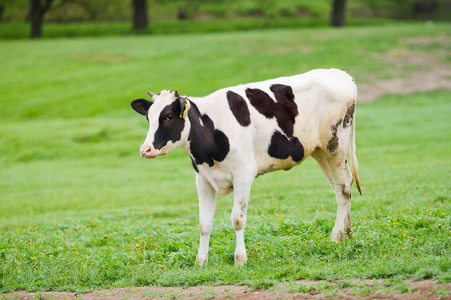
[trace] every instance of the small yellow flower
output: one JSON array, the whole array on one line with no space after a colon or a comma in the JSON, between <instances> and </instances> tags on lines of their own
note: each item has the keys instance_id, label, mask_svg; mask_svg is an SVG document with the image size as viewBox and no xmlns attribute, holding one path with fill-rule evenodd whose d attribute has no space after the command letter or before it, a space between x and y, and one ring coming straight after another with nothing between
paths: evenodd
<instances>
[{"instance_id":1,"label":"small yellow flower","mask_svg":"<svg viewBox=\"0 0 451 300\"><path fill-rule=\"evenodd\" d=\"M164 265L161 265L161 268L164 268Z\"/></svg>"},{"instance_id":2,"label":"small yellow flower","mask_svg":"<svg viewBox=\"0 0 451 300\"><path fill-rule=\"evenodd\" d=\"M138 248L141 246L138 244L134 245Z\"/></svg>"},{"instance_id":3,"label":"small yellow flower","mask_svg":"<svg viewBox=\"0 0 451 300\"><path fill-rule=\"evenodd\" d=\"M38 258L35 256L33 256L32 259L35 260Z\"/></svg>"},{"instance_id":4,"label":"small yellow flower","mask_svg":"<svg viewBox=\"0 0 451 300\"><path fill-rule=\"evenodd\" d=\"M402 236L406 237L406 234L405 234Z\"/></svg>"},{"instance_id":5,"label":"small yellow flower","mask_svg":"<svg viewBox=\"0 0 451 300\"><path fill-rule=\"evenodd\" d=\"M132 230L132 227L130 225L129 229Z\"/></svg>"}]
</instances>

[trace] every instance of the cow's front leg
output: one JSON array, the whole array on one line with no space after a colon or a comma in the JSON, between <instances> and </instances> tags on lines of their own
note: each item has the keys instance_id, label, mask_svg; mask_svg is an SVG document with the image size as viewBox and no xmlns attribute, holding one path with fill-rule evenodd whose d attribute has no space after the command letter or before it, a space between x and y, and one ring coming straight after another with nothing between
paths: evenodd
<instances>
[{"instance_id":1,"label":"cow's front leg","mask_svg":"<svg viewBox=\"0 0 451 300\"><path fill-rule=\"evenodd\" d=\"M246 224L247 216L247 211L248 205L251 186L254 177L250 178L243 177L239 177L233 179L234 187L234 203L231 215L231 219L233 227L236 232L236 239L235 262L235 266L242 266L247 261L247 257L244 240L244 232Z\"/></svg>"},{"instance_id":2,"label":"cow's front leg","mask_svg":"<svg viewBox=\"0 0 451 300\"><path fill-rule=\"evenodd\" d=\"M202 267L208 260L209 243L211 231L213 226L215 211L215 192L212 186L207 182L198 174L196 178L196 183L198 192L199 202L199 220L200 242L198 253L196 259L196 263Z\"/></svg>"}]
</instances>

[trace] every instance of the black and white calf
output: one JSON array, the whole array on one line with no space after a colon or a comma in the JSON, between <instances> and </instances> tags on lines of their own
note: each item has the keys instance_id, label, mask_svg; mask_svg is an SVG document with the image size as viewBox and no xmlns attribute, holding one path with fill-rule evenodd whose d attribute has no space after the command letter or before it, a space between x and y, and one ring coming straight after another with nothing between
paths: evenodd
<instances>
[{"instance_id":1,"label":"black and white calf","mask_svg":"<svg viewBox=\"0 0 451 300\"><path fill-rule=\"evenodd\" d=\"M244 241L244 232L249 198L252 182L259 175L278 170L288 170L300 163L310 155L317 161L334 191L337 203L337 213L331 239L336 242L351 234L350 211L351 186L354 178L360 193L355 142L355 110L357 90L354 80L345 72L335 69L318 69L303 74L221 89L203 98L179 96L177 92L163 91L158 94L149 93L155 102L137 98L130 104L134 110L147 117L149 124L148 136L140 149L141 157L152 158L168 153L181 146L190 156L197 174L196 181L199 199L200 243L196 262L202 266L208 259L209 241L215 215L215 193L226 195L234 191L234 201L231 217L232 224L236 232L235 265L243 265L247 259ZM354 177L348 167L348 151Z\"/></svg>"}]
</instances>

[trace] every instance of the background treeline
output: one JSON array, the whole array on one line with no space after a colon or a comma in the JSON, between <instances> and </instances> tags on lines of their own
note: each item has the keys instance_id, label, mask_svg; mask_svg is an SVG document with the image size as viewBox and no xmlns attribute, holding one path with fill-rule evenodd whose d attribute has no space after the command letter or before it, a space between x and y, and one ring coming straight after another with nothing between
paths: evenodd
<instances>
[{"instance_id":1,"label":"background treeline","mask_svg":"<svg viewBox=\"0 0 451 300\"><path fill-rule=\"evenodd\" d=\"M330 17L333 0L285 0L281 1L275 0L147 0L147 12L151 22L182 20L207 20L223 18L261 17L266 18L289 17L305 17L326 18ZM405 19L451 20L451 0L349 0L346 4L346 12L349 17L369 17ZM132 1L124 0L53 0L50 8L45 15L45 22L103 22L126 21L131 20L133 13ZM28 21L30 17L30 0L0 0L0 22L21 21Z\"/></svg>"}]
</instances>

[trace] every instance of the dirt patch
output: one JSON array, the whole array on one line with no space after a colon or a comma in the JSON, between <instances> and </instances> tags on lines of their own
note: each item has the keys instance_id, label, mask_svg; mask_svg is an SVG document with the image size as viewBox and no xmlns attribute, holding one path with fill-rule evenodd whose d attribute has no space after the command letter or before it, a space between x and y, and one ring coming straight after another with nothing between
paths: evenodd
<instances>
[{"instance_id":1,"label":"dirt patch","mask_svg":"<svg viewBox=\"0 0 451 300\"><path fill-rule=\"evenodd\" d=\"M400 48L398 49L393 49L383 54L378 54L372 55L374 59L387 61L394 66L385 73L388 75L396 72L395 78L382 80L378 79L374 79L368 84L358 84L358 102L367 102L372 101L386 94L409 94L415 92L424 92L439 89L444 89L451 90L451 64L448 60L448 55L443 49L438 48L431 53ZM423 37L419 38L406 39L406 42L426 45L433 43L443 42L443 38L441 39ZM418 69L415 71L405 71L411 68ZM403 77L398 76L403 72Z\"/></svg>"},{"instance_id":2,"label":"dirt patch","mask_svg":"<svg viewBox=\"0 0 451 300\"><path fill-rule=\"evenodd\" d=\"M409 299L451 299L451 283L440 284L432 280L413 281L407 280L397 284L403 284L403 291L399 291L396 287L384 285L384 281L378 280L320 281L299 280L294 282L280 284L268 290L253 289L243 286L228 285L208 287L202 286L186 288L176 287L150 287L122 288L81 293L55 292L40 292L36 293L18 292L3 294L2 299L79 299L91 300L104 299L227 299L313 299Z\"/></svg>"}]
</instances>

